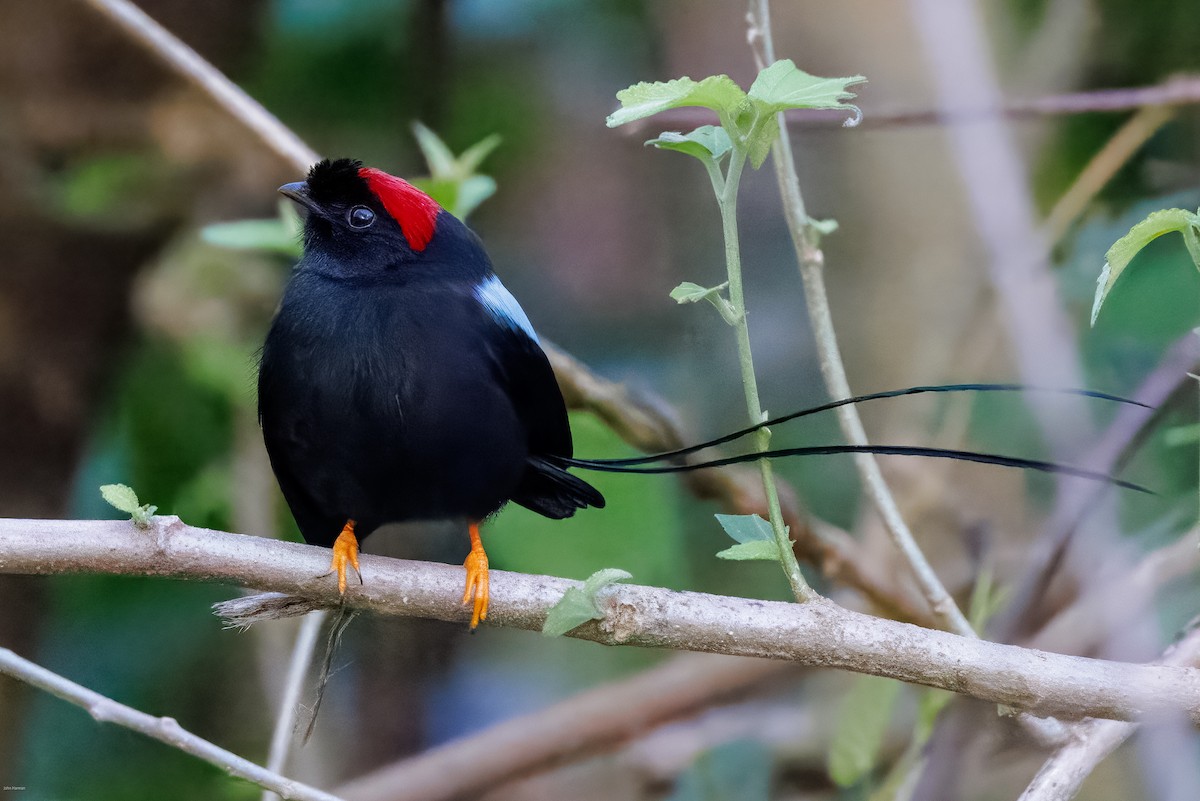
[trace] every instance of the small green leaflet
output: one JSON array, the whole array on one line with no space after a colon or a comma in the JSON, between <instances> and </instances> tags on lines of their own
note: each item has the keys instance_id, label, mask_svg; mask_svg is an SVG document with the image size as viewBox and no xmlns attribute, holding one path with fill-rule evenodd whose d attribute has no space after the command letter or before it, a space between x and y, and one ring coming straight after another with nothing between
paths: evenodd
<instances>
[{"instance_id":1,"label":"small green leaflet","mask_svg":"<svg viewBox=\"0 0 1200 801\"><path fill-rule=\"evenodd\" d=\"M872 676L861 676L856 678L853 686L840 705L836 728L827 759L830 778L840 787L850 787L860 782L874 769L901 685L898 681Z\"/></svg>"},{"instance_id":2,"label":"small green leaflet","mask_svg":"<svg viewBox=\"0 0 1200 801\"><path fill-rule=\"evenodd\" d=\"M1183 209L1174 208L1154 212L1135 225L1108 250L1105 263L1100 274L1091 314L1091 323L1094 327L1101 307L1109 292L1122 273L1136 255L1152 241L1162 235L1178 231L1183 235L1185 245L1196 266L1200 270L1200 213L1194 213Z\"/></svg>"},{"instance_id":3,"label":"small green leaflet","mask_svg":"<svg viewBox=\"0 0 1200 801\"><path fill-rule=\"evenodd\" d=\"M636 84L618 92L616 96L622 107L609 116L606 121L607 127L615 127L674 108L693 106L712 109L723 117L733 114L746 101L746 94L727 74L708 77L698 82L686 77L664 82L644 82Z\"/></svg>"},{"instance_id":4,"label":"small green leaflet","mask_svg":"<svg viewBox=\"0 0 1200 801\"><path fill-rule=\"evenodd\" d=\"M142 528L148 526L150 519L157 510L156 506L140 504L137 494L132 488L123 484L110 484L99 487L102 497L105 501L118 510L130 515L133 523Z\"/></svg>"},{"instance_id":5,"label":"small green leaflet","mask_svg":"<svg viewBox=\"0 0 1200 801\"><path fill-rule=\"evenodd\" d=\"M737 312L732 305L721 293L728 285L728 281L711 288L706 288L692 282L683 282L670 292L670 297L680 304L708 301L715 307L725 321L731 325L737 323Z\"/></svg>"},{"instance_id":6,"label":"small green leaflet","mask_svg":"<svg viewBox=\"0 0 1200 801\"><path fill-rule=\"evenodd\" d=\"M848 91L849 86L866 82L866 78L860 75L837 78L823 78L811 75L796 67L792 60L786 59L775 62L761 71L748 92L748 97L766 114L796 108L829 109L845 108L853 111L854 115L843 124L847 127L853 127L861 121L862 109L846 102L856 97L855 93Z\"/></svg>"},{"instance_id":7,"label":"small green leaflet","mask_svg":"<svg viewBox=\"0 0 1200 801\"><path fill-rule=\"evenodd\" d=\"M616 582L632 578L631 574L621 569L609 568L594 572L584 583L582 587L573 586L567 589L562 598L549 611L542 628L543 636L561 636L590 620L599 620L604 618L604 613L599 607L597 593Z\"/></svg>"},{"instance_id":8,"label":"small green leaflet","mask_svg":"<svg viewBox=\"0 0 1200 801\"><path fill-rule=\"evenodd\" d=\"M737 544L717 553L718 558L729 560L768 560L779 561L780 557L778 548L771 525L764 519L756 515L730 515L716 514L716 518L726 532Z\"/></svg>"},{"instance_id":9,"label":"small green leaflet","mask_svg":"<svg viewBox=\"0 0 1200 801\"><path fill-rule=\"evenodd\" d=\"M675 132L664 132L657 138L644 143L660 149L673 150L691 155L704 160L719 160L733 147L729 135L722 127L709 125L701 126L686 134Z\"/></svg>"}]
</instances>

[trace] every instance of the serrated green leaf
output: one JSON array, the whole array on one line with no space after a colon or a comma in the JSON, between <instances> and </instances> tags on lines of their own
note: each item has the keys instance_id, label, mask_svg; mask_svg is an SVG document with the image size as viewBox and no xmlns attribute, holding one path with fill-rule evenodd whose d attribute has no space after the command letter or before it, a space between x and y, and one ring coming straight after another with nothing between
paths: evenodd
<instances>
[{"instance_id":1,"label":"serrated green leaf","mask_svg":"<svg viewBox=\"0 0 1200 801\"><path fill-rule=\"evenodd\" d=\"M247 220L210 224L201 230L201 239L207 243L219 247L235 250L249 250L273 252L295 257L299 256L301 247L296 231L292 229L280 217L275 219Z\"/></svg>"},{"instance_id":2,"label":"serrated green leaf","mask_svg":"<svg viewBox=\"0 0 1200 801\"><path fill-rule=\"evenodd\" d=\"M457 174L458 163L453 153L435 133L421 122L417 121L412 123L412 128L419 147L434 178L452 177Z\"/></svg>"},{"instance_id":3,"label":"serrated green leaf","mask_svg":"<svg viewBox=\"0 0 1200 801\"><path fill-rule=\"evenodd\" d=\"M837 724L828 756L829 775L839 787L851 787L867 776L875 767L879 752L901 685L897 681L871 676L859 676L840 706Z\"/></svg>"},{"instance_id":4,"label":"serrated green leaf","mask_svg":"<svg viewBox=\"0 0 1200 801\"><path fill-rule=\"evenodd\" d=\"M597 571L586 579L582 587L569 587L561 599L549 610L541 632L546 636L562 636L588 621L603 619L604 613L599 607L597 593L616 582L632 578L631 574L621 569L610 568Z\"/></svg>"},{"instance_id":5,"label":"serrated green leaf","mask_svg":"<svg viewBox=\"0 0 1200 801\"><path fill-rule=\"evenodd\" d=\"M774 534L769 522L757 515L734 515L716 514L715 517L728 535L737 543L747 543L759 541L774 541Z\"/></svg>"},{"instance_id":6,"label":"serrated green leaf","mask_svg":"<svg viewBox=\"0 0 1200 801\"><path fill-rule=\"evenodd\" d=\"M609 127L615 127L671 109L692 106L712 109L722 116L732 115L746 99L746 94L727 74L708 77L698 82L686 77L664 82L644 82L636 84L618 92L616 96L622 107L610 115L605 122Z\"/></svg>"},{"instance_id":7,"label":"serrated green leaf","mask_svg":"<svg viewBox=\"0 0 1200 801\"><path fill-rule=\"evenodd\" d=\"M724 128L718 126L704 125L686 134L670 131L661 133L656 139L648 140L645 144L654 146L660 149L673 150L691 155L702 160L720 160L732 147L732 141Z\"/></svg>"},{"instance_id":8,"label":"serrated green leaf","mask_svg":"<svg viewBox=\"0 0 1200 801\"><path fill-rule=\"evenodd\" d=\"M748 92L749 99L765 113L771 114L788 109L798 108L831 109L844 108L854 110L856 117L861 117L861 109L846 102L856 97L855 93L848 91L849 86L866 82L866 78L860 75L836 78L821 78L800 70L790 58L775 62L761 71Z\"/></svg>"},{"instance_id":9,"label":"serrated green leaf","mask_svg":"<svg viewBox=\"0 0 1200 801\"><path fill-rule=\"evenodd\" d=\"M1135 256L1151 242L1162 235L1178 231L1182 233L1190 254L1200 270L1200 215L1183 209L1174 208L1154 212L1135 225L1107 251L1105 263L1099 276L1091 314L1091 325L1095 324L1101 307L1112 287Z\"/></svg>"},{"instance_id":10,"label":"serrated green leaf","mask_svg":"<svg viewBox=\"0 0 1200 801\"><path fill-rule=\"evenodd\" d=\"M140 509L141 505L135 491L127 485L121 484L110 484L99 487L103 499L117 510L131 515Z\"/></svg>"},{"instance_id":11,"label":"serrated green leaf","mask_svg":"<svg viewBox=\"0 0 1200 801\"><path fill-rule=\"evenodd\" d=\"M736 544L716 553L716 557L720 559L742 561L753 560L780 561L780 553L776 543L773 539L769 541L755 541Z\"/></svg>"}]
</instances>

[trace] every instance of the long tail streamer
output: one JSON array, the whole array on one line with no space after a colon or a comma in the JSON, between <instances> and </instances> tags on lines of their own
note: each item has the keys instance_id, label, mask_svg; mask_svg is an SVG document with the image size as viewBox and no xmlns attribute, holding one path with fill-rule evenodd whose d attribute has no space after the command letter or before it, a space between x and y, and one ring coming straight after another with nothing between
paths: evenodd
<instances>
[{"instance_id":1,"label":"long tail streamer","mask_svg":"<svg viewBox=\"0 0 1200 801\"><path fill-rule=\"evenodd\" d=\"M766 427L831 410L853 403L918 394L962 392L1042 392L1080 396L1147 408L1153 408L1141 402L1097 391L1073 389L1045 389L1016 384L956 384L952 385L918 386L857 396L828 403L771 419L698 444L662 453L619 459L590 459L553 457L552 461L562 466L601 472L636 474L679 473L775 458L858 453L952 459L1075 477L1101 482L1147 494L1156 494L1146 487L1102 473L1048 461L977 452L918 446L876 445L831 445L785 448L741 454L693 463L679 463L680 459L707 448L731 442ZM669 461L675 464L655 464Z\"/></svg>"}]
</instances>

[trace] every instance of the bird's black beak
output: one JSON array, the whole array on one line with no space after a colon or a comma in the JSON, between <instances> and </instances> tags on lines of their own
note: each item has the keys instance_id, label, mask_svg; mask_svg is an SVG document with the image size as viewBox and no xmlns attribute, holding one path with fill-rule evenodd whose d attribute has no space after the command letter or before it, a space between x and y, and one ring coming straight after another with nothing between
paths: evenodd
<instances>
[{"instance_id":1,"label":"bird's black beak","mask_svg":"<svg viewBox=\"0 0 1200 801\"><path fill-rule=\"evenodd\" d=\"M302 181L289 183L279 187L278 192L291 199L310 212L317 212L320 210L318 205L312 198L309 193L309 189L307 183Z\"/></svg>"}]
</instances>

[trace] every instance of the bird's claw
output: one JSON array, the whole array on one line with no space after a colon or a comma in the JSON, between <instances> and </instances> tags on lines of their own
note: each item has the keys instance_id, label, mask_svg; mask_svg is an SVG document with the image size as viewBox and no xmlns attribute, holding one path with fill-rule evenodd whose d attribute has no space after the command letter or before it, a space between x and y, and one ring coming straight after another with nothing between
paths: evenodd
<instances>
[{"instance_id":1,"label":"bird's claw","mask_svg":"<svg viewBox=\"0 0 1200 801\"><path fill-rule=\"evenodd\" d=\"M347 583L346 574L348 565L353 568L358 577L360 585L364 582L359 567L358 555L359 551L357 539L353 530L353 523L348 523L336 540L333 546L333 555L330 572L337 574L339 593L345 595Z\"/></svg>"},{"instance_id":2,"label":"bird's claw","mask_svg":"<svg viewBox=\"0 0 1200 801\"><path fill-rule=\"evenodd\" d=\"M474 630L482 620L486 620L488 612L489 586L488 557L482 547L473 547L463 564L466 571L466 584L462 600L462 604L472 603L472 616L469 629Z\"/></svg>"}]
</instances>

